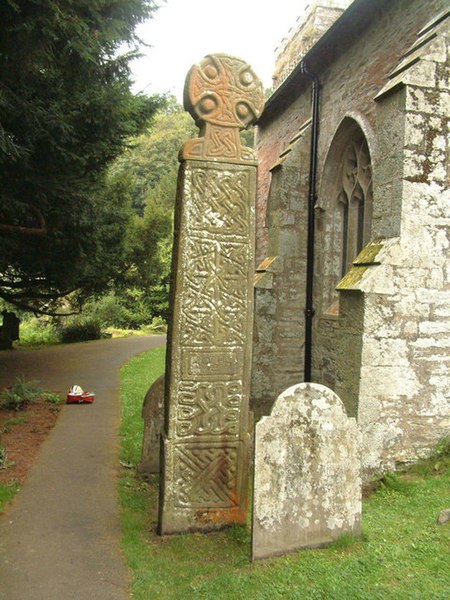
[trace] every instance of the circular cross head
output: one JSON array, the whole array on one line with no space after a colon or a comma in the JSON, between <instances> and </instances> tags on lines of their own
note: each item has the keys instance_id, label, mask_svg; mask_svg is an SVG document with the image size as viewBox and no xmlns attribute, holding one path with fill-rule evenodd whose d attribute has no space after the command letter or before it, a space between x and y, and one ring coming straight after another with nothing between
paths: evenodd
<instances>
[{"instance_id":1,"label":"circular cross head","mask_svg":"<svg viewBox=\"0 0 450 600\"><path fill-rule=\"evenodd\" d=\"M253 123L261 114L264 103L264 95L262 83L256 75L250 65L243 60L223 54L213 54L205 57L199 64L192 67L187 75L184 92L184 104L199 126L203 123L210 123L226 127L244 129Z\"/></svg>"}]
</instances>

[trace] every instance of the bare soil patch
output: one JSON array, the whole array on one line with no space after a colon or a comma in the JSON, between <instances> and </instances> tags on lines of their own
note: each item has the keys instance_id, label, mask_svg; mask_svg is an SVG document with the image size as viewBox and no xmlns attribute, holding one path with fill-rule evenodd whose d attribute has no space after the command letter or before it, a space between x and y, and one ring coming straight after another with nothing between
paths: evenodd
<instances>
[{"instance_id":1,"label":"bare soil patch","mask_svg":"<svg viewBox=\"0 0 450 600\"><path fill-rule=\"evenodd\" d=\"M12 481L23 483L39 453L39 449L56 422L59 413L60 407L43 400L37 399L23 410L18 411L0 410L0 423L1 443L6 450L8 463L13 463L5 469L0 469L0 483L8 483Z\"/></svg>"}]
</instances>

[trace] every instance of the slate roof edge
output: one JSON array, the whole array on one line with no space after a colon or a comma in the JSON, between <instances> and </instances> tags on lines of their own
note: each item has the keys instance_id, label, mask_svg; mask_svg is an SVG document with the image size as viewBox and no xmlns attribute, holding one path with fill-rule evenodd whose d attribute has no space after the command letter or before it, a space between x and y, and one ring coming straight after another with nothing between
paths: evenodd
<instances>
[{"instance_id":1,"label":"slate roof edge","mask_svg":"<svg viewBox=\"0 0 450 600\"><path fill-rule=\"evenodd\" d=\"M293 100L292 93L295 89L297 93L304 84L309 85L309 80L301 73L300 64L302 59L306 61L310 70L319 73L328 64L332 62L335 54L341 50L342 38L339 34L343 33L347 39L356 33L361 33L363 28L369 25L372 21L374 16L383 12L385 8L394 4L398 0L354 0L352 4L347 8L304 56L300 57L297 65L284 81L269 98L266 102L264 110L255 125L263 125L271 120L277 112L278 107L285 102L289 104Z\"/></svg>"}]
</instances>

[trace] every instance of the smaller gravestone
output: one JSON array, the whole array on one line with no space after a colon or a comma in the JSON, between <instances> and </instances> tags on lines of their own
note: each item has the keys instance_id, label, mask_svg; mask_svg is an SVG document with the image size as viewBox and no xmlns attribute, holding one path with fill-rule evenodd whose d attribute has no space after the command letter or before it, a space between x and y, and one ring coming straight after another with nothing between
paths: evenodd
<instances>
[{"instance_id":1,"label":"smaller gravestone","mask_svg":"<svg viewBox=\"0 0 450 600\"><path fill-rule=\"evenodd\" d=\"M164 421L164 401L165 375L163 374L152 384L146 394L143 405L142 414L144 421L144 431L142 453L141 461L138 466L138 472L143 475L158 473L160 464L160 436Z\"/></svg>"},{"instance_id":2,"label":"smaller gravestone","mask_svg":"<svg viewBox=\"0 0 450 600\"><path fill-rule=\"evenodd\" d=\"M361 511L360 436L355 419L347 417L343 404L334 392L322 385L306 383L291 387L281 394L276 401L270 417L265 417L256 425L252 543L252 560L283 554L298 549L324 546L345 533L360 534Z\"/></svg>"}]
</instances>

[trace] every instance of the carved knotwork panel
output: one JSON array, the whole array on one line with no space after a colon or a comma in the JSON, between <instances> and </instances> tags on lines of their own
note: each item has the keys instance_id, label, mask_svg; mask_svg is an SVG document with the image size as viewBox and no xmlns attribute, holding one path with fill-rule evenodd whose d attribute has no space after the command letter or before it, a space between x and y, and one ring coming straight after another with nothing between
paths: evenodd
<instances>
[{"instance_id":1,"label":"carved knotwork panel","mask_svg":"<svg viewBox=\"0 0 450 600\"><path fill-rule=\"evenodd\" d=\"M227 173L217 169L196 169L192 174L192 179L190 183L193 198L192 215L192 229L213 234L240 236L247 236L249 225L249 213L251 206L249 199L249 173L245 171L231 173Z\"/></svg>"},{"instance_id":2,"label":"carved knotwork panel","mask_svg":"<svg viewBox=\"0 0 450 600\"><path fill-rule=\"evenodd\" d=\"M247 435L247 420L250 360L246 357L250 323L252 295L253 240L249 237L254 231L254 209L252 205L256 174L253 167L232 165L225 169L221 166L191 163L184 173L183 192L186 198L180 218L180 229L177 256L177 295L174 301L171 364L169 436L176 446L173 479L176 484L178 506L209 509L219 507L231 507L242 492L235 492L236 474L244 467L233 444L243 443L243 436Z\"/></svg>"},{"instance_id":3,"label":"carved knotwork panel","mask_svg":"<svg viewBox=\"0 0 450 600\"><path fill-rule=\"evenodd\" d=\"M239 431L239 409L242 396L242 385L238 382L225 383L215 382L204 382L202 383L185 383L180 385L178 397L177 432L178 437L206 437L213 439L218 436L238 437Z\"/></svg>"},{"instance_id":4,"label":"carved knotwork panel","mask_svg":"<svg viewBox=\"0 0 450 600\"><path fill-rule=\"evenodd\" d=\"M196 445L176 445L174 478L178 489L177 506L199 509L207 508L211 509L220 508L234 508L237 504L238 472L237 468L239 449L239 443L231 445L212 444Z\"/></svg>"},{"instance_id":5,"label":"carved knotwork panel","mask_svg":"<svg viewBox=\"0 0 450 600\"><path fill-rule=\"evenodd\" d=\"M213 345L220 339L222 345L243 345L245 337L245 309L249 293L247 284L246 267L248 260L248 250L244 244L229 242L208 241L191 238L186 243L187 256L184 283L185 294L183 310L180 315L181 322L180 345Z\"/></svg>"}]
</instances>

